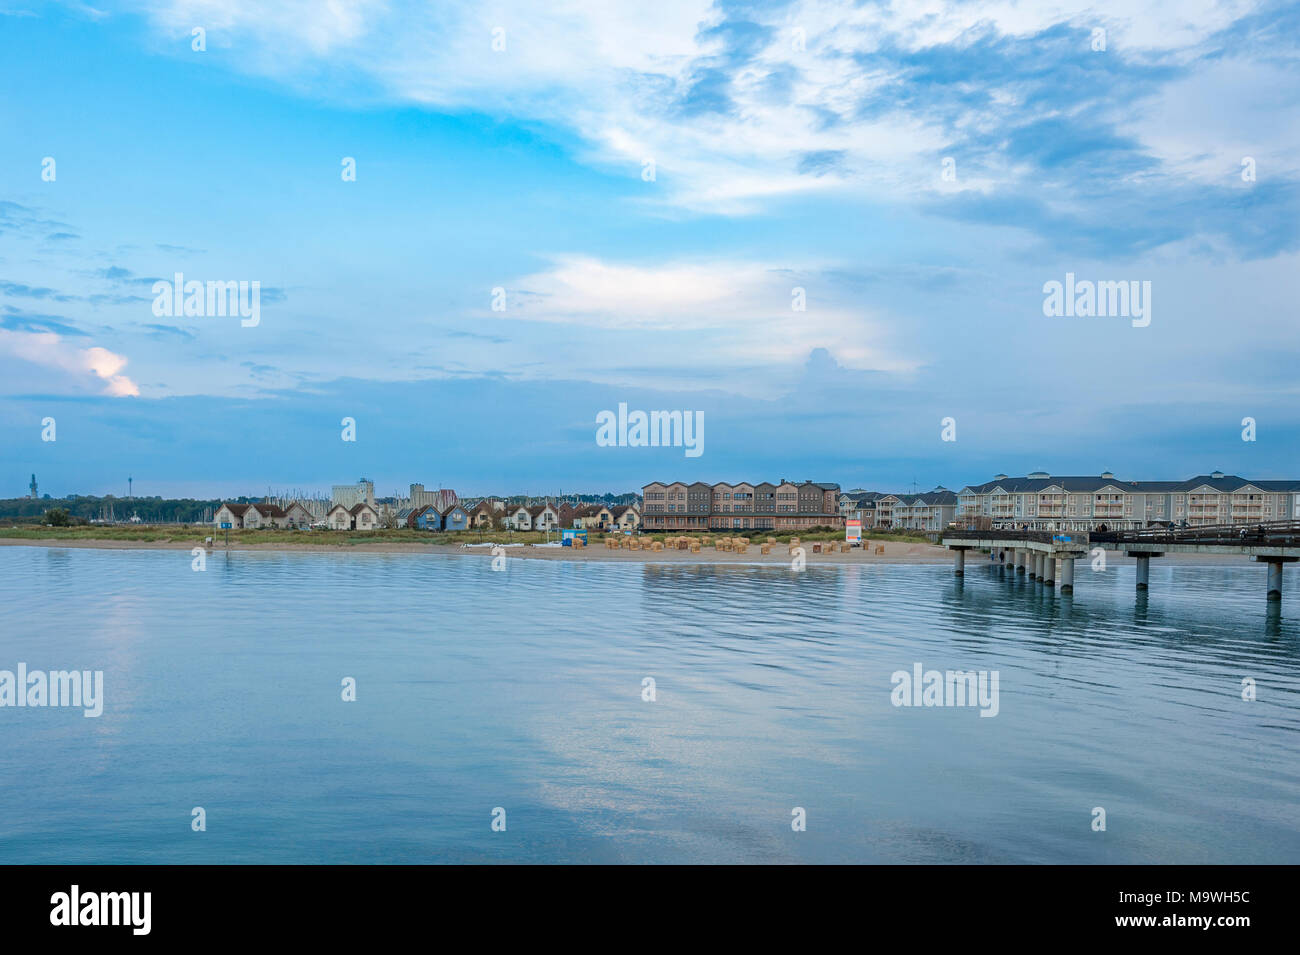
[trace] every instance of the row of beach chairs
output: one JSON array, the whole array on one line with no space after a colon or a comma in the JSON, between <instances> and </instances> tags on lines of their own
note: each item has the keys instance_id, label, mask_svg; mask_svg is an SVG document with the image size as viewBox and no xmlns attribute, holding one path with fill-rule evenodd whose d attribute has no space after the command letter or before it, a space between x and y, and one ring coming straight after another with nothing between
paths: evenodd
<instances>
[{"instance_id":1,"label":"row of beach chairs","mask_svg":"<svg viewBox=\"0 0 1300 955\"><path fill-rule=\"evenodd\" d=\"M703 547L712 546L719 552L746 554L753 541L748 538L740 537L699 537L685 536L669 537L662 540L650 540L640 537L608 536L603 539L606 549L645 550L656 552L667 550L683 550L692 553L700 553ZM849 553L852 549L847 541L818 541L804 548L806 553L810 550L811 554ZM766 542L758 544L761 555L767 555L778 542L774 537L768 537ZM798 537L792 537L786 551L791 554L802 545ZM874 552L882 556L886 550L882 544L877 544ZM864 547L869 546L869 542L864 542Z\"/></svg>"}]
</instances>

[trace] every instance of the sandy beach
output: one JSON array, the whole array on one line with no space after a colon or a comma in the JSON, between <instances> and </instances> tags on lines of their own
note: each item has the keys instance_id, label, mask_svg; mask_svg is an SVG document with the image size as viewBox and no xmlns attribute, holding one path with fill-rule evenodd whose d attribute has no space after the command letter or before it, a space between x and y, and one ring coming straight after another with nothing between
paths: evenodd
<instances>
[{"instance_id":1,"label":"sandy beach","mask_svg":"<svg viewBox=\"0 0 1300 955\"><path fill-rule=\"evenodd\" d=\"M785 545L775 545L769 555L762 555L758 546L752 544L745 553L720 552L710 548L694 553L684 550L610 550L599 544L585 548L502 543L508 556L520 559L629 562L718 563L788 563L790 558ZM491 547L486 545L430 544L399 542L381 542L344 545L269 542L265 543L231 543L229 551L355 553L404 553L467 557L491 557ZM882 542L869 550L856 549L847 553L815 554L810 543L804 546L809 563L933 563L951 561L951 556L944 548L933 545L901 542ZM109 540L73 540L0 538L0 546L28 546L52 548L79 548L105 550L190 550L197 545L191 542L156 542ZM209 552L214 554L228 550L218 542ZM876 546L884 547L883 555L874 552Z\"/></svg>"},{"instance_id":2,"label":"sandy beach","mask_svg":"<svg viewBox=\"0 0 1300 955\"><path fill-rule=\"evenodd\" d=\"M788 564L791 559L785 544L774 545L770 554L762 555L758 546L752 544L745 553L720 552L708 547L695 554L685 550L610 550L599 544L584 548L502 543L509 558L532 560L562 560L588 562L711 564L722 563L749 564ZM231 543L228 551L427 554L438 556L489 558L491 546L394 542L381 542L344 545L267 542L263 543ZM810 542L804 545L808 564L951 564L953 555L941 546L908 542L884 541L845 553L814 553ZM197 545L192 542L174 542L68 539L25 539L0 537L0 546L110 550L190 550ZM1232 555L1170 554L1158 560L1200 564L1240 563L1246 559ZM986 554L971 554L966 561L969 572L989 562ZM1106 551L1107 564L1126 564L1134 562L1119 551ZM208 552L215 555L228 549L219 543ZM884 548L884 554L875 553L877 545Z\"/></svg>"}]
</instances>

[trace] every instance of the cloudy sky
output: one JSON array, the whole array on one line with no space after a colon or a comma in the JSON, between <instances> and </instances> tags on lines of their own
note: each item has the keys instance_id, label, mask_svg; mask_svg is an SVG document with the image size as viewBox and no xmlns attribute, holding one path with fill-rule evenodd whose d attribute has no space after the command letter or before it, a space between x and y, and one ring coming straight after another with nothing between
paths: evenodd
<instances>
[{"instance_id":1,"label":"cloudy sky","mask_svg":"<svg viewBox=\"0 0 1300 955\"><path fill-rule=\"evenodd\" d=\"M384 494L413 481L470 492L627 491L653 479L815 479L889 490L964 485L1007 471L1181 478L1217 469L1260 477L1300 477L1297 381L1300 208L1300 8L1288 3L680 2L431 3L202 0L90 5L0 1L0 426L2 497L23 494L32 471L48 493L123 493L130 473L137 493L205 496L327 486L367 475ZM597 447L596 415L618 406L703 412L705 450ZM1079 281L1151 282L1150 320L1044 315L1045 283ZM260 318L155 315L154 282L185 280L260 282ZM356 442L341 441L342 417L356 419ZM1241 440L1244 417L1255 418L1257 441ZM41 441L44 418L55 418L57 441ZM955 418L956 441L940 438L945 417Z\"/></svg>"}]
</instances>

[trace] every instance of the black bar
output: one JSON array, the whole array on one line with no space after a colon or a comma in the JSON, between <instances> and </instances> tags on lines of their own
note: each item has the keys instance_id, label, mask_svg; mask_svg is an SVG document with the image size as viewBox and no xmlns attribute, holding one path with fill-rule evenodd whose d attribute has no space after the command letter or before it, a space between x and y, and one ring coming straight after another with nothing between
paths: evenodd
<instances>
[{"instance_id":1,"label":"black bar","mask_svg":"<svg viewBox=\"0 0 1300 955\"><path fill-rule=\"evenodd\" d=\"M810 937L831 937L846 929L856 938L910 938L916 945L996 944L1019 939L1070 942L1083 938L1177 940L1202 935L1225 947L1251 940L1262 930L1277 938L1291 920L1289 901L1293 872L1286 867L1030 867L1026 866L840 867L834 873L732 867L721 877L700 867L676 867L672 874L641 866L599 875L578 867L538 872L529 867L322 867L305 866L39 867L0 869L5 888L0 909L6 940L164 942L285 941L372 941L413 930L432 940L458 925L485 938L509 927L543 936L613 940L599 924L622 924L632 938L648 931L665 943L699 918L736 936L764 935L770 922ZM88 893L150 892L148 934L135 934L144 921L119 926L52 925L59 892L68 895L74 884L84 905Z\"/></svg>"}]
</instances>

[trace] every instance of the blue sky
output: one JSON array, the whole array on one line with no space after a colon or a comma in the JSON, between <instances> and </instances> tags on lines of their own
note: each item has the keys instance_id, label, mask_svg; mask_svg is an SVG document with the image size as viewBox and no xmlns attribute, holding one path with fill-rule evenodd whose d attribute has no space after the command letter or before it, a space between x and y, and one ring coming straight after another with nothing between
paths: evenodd
<instances>
[{"instance_id":1,"label":"blue sky","mask_svg":"<svg viewBox=\"0 0 1300 955\"><path fill-rule=\"evenodd\" d=\"M1027 470L1179 478L1217 468L1257 477L1295 477L1300 211L1300 11L1283 3L946 4L736 3L609 4L214 2L39 4L0 0L0 426L5 494L21 494L32 471L51 494L122 492L129 472L139 493L217 495L326 486L368 475L384 493L414 481L472 492L624 491L654 479L810 478L884 489L951 487ZM703 411L706 449L597 447L596 413L618 407ZM261 321L154 315L152 284L179 271L188 279L260 282ZM1045 317L1043 286L1070 273L1095 281L1151 281L1152 319ZM342 417L357 419L357 441L340 441ZM941 441L942 418L956 418L957 441ZM57 419L57 441L41 441L43 418ZM1257 441L1240 440L1246 416L1257 419ZM341 178L343 158L356 159L356 181ZM495 287L505 288L505 311L491 309Z\"/></svg>"}]
</instances>

